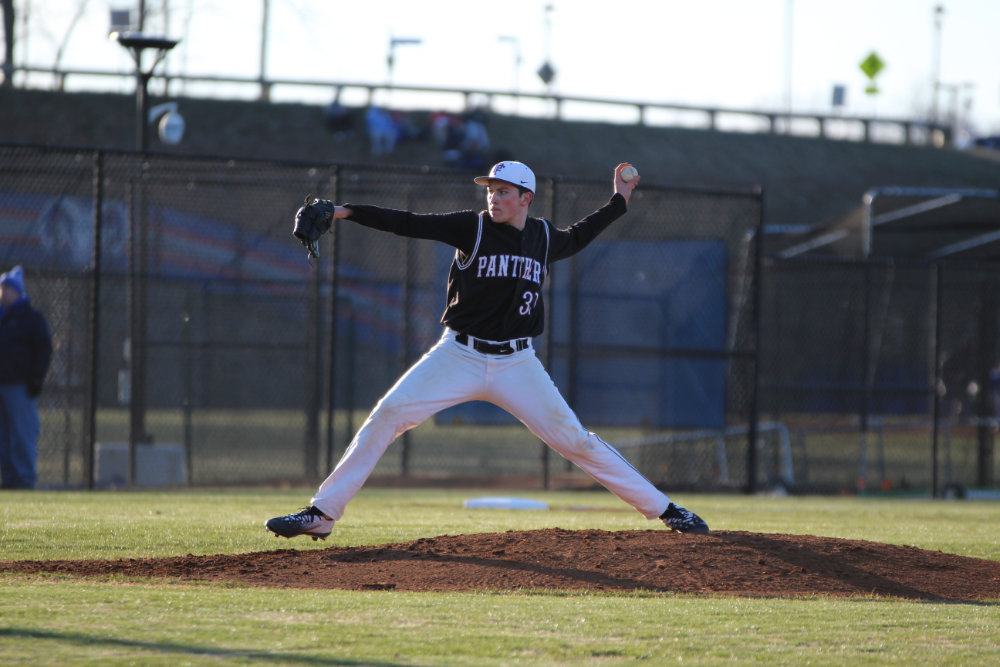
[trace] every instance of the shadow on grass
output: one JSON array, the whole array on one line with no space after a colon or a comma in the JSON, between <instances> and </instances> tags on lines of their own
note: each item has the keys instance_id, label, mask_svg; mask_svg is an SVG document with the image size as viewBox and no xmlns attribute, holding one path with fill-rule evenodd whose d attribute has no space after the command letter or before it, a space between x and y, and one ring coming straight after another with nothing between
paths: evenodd
<instances>
[{"instance_id":1,"label":"shadow on grass","mask_svg":"<svg viewBox=\"0 0 1000 667\"><path fill-rule=\"evenodd\" d=\"M257 664L267 663L282 664L332 665L376 665L390 667L415 664L414 663L378 662L325 657L311 654L297 655L280 652L252 651L229 648L211 647L98 636L81 632L40 630L27 628L6 627L0 629L0 638L9 637L22 640L44 640L89 647L97 647L131 649L148 653L150 657L160 654L174 654L178 656L203 656L247 660Z\"/></svg>"}]
</instances>

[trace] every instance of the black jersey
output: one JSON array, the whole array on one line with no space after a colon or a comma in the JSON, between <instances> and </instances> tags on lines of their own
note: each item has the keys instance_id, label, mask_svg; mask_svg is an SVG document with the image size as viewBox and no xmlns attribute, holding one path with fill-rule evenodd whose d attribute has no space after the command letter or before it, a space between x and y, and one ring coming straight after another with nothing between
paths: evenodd
<instances>
[{"instance_id":1,"label":"black jersey","mask_svg":"<svg viewBox=\"0 0 1000 667\"><path fill-rule=\"evenodd\" d=\"M551 263L579 252L612 222L626 212L628 206L623 196L615 194L606 205L565 229L557 229L547 220L528 217L523 231L506 224L494 223L487 212L462 211L442 214L419 214L373 206L345 204L351 211L350 220L369 227L408 237L440 241L457 248L448 279L446 308L440 322L453 330L486 340L499 341L540 335L544 327L542 288Z\"/></svg>"}]
</instances>

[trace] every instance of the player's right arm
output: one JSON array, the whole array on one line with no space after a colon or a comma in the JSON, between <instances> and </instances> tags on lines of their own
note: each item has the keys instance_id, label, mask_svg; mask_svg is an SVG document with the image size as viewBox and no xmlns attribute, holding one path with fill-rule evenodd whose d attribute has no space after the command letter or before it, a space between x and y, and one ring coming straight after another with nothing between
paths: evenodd
<instances>
[{"instance_id":1,"label":"player's right arm","mask_svg":"<svg viewBox=\"0 0 1000 667\"><path fill-rule=\"evenodd\" d=\"M614 193L606 205L566 229L555 229L551 230L550 260L554 261L568 257L580 251L595 238L615 220L627 212L629 199L640 178L637 173L627 182L622 175L623 169L631 166L628 162L619 164L615 169L613 185Z\"/></svg>"},{"instance_id":2,"label":"player's right arm","mask_svg":"<svg viewBox=\"0 0 1000 667\"><path fill-rule=\"evenodd\" d=\"M628 181L624 179L622 173L625 168L633 166L628 163L621 163L614 169L614 192L622 195L627 204L634 189L638 184L641 178L636 171L633 170L634 177Z\"/></svg>"}]
</instances>

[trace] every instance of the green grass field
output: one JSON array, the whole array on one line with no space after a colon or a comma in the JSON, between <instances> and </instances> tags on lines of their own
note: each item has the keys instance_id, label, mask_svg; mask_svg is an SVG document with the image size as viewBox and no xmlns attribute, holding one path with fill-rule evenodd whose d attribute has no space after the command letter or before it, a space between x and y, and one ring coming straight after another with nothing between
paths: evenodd
<instances>
[{"instance_id":1,"label":"green grass field","mask_svg":"<svg viewBox=\"0 0 1000 667\"><path fill-rule=\"evenodd\" d=\"M975 603L928 603L859 596L852 598L761 599L643 593L608 594L535 591L452 594L255 589L243 586L49 576L0 575L0 661L5 665L61 664L485 665L621 664L638 660L647 663L994 664L1000 661L1000 600ZM543 528L626 530L655 527L606 492L522 492L515 494L549 502L549 511L465 510L463 499L497 493L465 490L409 490L372 488L361 491L327 542L277 540L262 531L262 520L306 504L311 490L207 490L164 492L4 492L0 497L0 559L121 558L323 548L330 545L378 544L438 535ZM846 497L758 497L690 495L676 498L705 517L714 529L821 535L901 544L1000 561L1000 503L993 501L950 501Z\"/></svg>"}]
</instances>

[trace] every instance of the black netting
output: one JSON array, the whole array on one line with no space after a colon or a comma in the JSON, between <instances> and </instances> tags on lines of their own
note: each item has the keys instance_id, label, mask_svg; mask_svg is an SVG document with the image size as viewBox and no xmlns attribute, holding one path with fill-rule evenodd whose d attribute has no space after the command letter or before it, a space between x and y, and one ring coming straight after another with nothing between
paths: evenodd
<instances>
[{"instance_id":1,"label":"black netting","mask_svg":"<svg viewBox=\"0 0 1000 667\"><path fill-rule=\"evenodd\" d=\"M997 301L1000 268L951 262L798 260L769 262L762 274L762 334L760 348L760 419L780 424L786 430L795 463L795 485L800 488L826 491L887 490L990 486L997 477L993 440L997 427L996 403L1000 397L998 328L1000 320Z\"/></svg>"}]
</instances>

